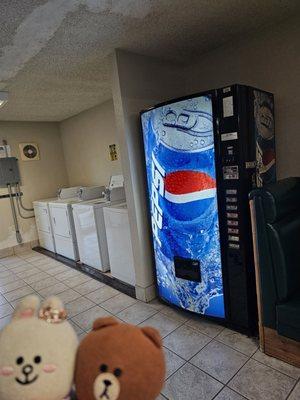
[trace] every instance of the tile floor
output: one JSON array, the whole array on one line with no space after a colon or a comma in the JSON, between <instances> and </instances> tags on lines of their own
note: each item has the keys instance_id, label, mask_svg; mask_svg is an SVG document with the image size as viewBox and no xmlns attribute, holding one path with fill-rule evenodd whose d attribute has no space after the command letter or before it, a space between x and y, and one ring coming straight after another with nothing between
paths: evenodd
<instances>
[{"instance_id":1,"label":"tile floor","mask_svg":"<svg viewBox=\"0 0 300 400\"><path fill-rule=\"evenodd\" d=\"M16 256L0 259L0 329L8 323L15 306L22 297L35 292L41 298L54 294L59 295L64 302L71 322L80 338L91 328L93 320L100 316L114 315L121 320L135 324L155 326L160 331L163 338L167 365L167 377L166 384L159 399L190 400L285 400L300 400L300 370L287 364L266 356L259 351L256 341L207 321L202 320L187 313L177 311L160 303L157 299L149 304L143 303L39 253L31 251Z\"/></svg>"}]
</instances>

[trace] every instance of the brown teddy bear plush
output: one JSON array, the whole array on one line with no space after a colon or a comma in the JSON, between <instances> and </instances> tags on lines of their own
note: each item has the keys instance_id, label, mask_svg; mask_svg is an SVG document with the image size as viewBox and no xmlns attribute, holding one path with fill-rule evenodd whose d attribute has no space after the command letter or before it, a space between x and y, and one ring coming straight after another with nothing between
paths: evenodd
<instances>
[{"instance_id":1,"label":"brown teddy bear plush","mask_svg":"<svg viewBox=\"0 0 300 400\"><path fill-rule=\"evenodd\" d=\"M93 329L82 341L78 349L75 373L75 383L78 400L155 400L161 391L165 376L165 364L161 338L157 330L150 327L139 327L119 322L111 317L98 319L94 322Z\"/></svg>"}]
</instances>

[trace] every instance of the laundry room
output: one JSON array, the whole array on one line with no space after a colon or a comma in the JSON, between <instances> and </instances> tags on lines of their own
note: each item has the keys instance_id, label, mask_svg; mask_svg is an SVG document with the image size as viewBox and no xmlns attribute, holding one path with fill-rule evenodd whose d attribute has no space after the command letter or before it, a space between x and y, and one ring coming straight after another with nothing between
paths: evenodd
<instances>
[{"instance_id":1,"label":"laundry room","mask_svg":"<svg viewBox=\"0 0 300 400\"><path fill-rule=\"evenodd\" d=\"M39 248L48 251L48 255L53 257L61 256L63 261L70 262L77 268L84 264L88 266L87 273L107 272L110 283L112 277L133 286L135 282L126 199L119 147L117 137L113 101L109 100L100 105L66 119L60 123L54 122L0 122L1 147L3 160L8 157L17 158L16 167L20 176L17 184L7 185L1 188L1 212L6 219L1 219L1 257L16 254L30 248ZM128 277L123 275L118 266L121 257L128 265ZM120 206L105 211L105 205ZM109 256L113 265L111 274ZM120 217L123 224L119 224Z\"/></svg>"},{"instance_id":2,"label":"laundry room","mask_svg":"<svg viewBox=\"0 0 300 400\"><path fill-rule=\"evenodd\" d=\"M300 400L300 206L300 137L299 133L300 85L300 2L295 0L206 1L202 0L28 0L21 2L5 0L0 18L0 359L6 362L0 366L0 400L12 400L24 393L31 399L33 389L42 398L45 387L37 386L49 377L50 388L55 390L61 365L43 355L49 343L65 357L64 342L40 340L32 355L22 354L23 339L16 338L16 355L9 333L17 323L37 322L44 330L66 327L77 342L73 360L84 359L85 364L68 365L70 376L50 399L90 400L96 399L133 400ZM36 340L28 323L29 331L24 337L31 345ZM108 347L96 341L103 335L109 338ZM134 333L149 350L144 352ZM36 380L35 371L42 371Z\"/></svg>"}]
</instances>

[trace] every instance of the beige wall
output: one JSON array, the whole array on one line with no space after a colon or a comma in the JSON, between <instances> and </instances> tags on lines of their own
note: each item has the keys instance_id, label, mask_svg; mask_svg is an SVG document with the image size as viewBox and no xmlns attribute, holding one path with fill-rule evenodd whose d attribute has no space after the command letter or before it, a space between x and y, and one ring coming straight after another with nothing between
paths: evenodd
<instances>
[{"instance_id":1,"label":"beige wall","mask_svg":"<svg viewBox=\"0 0 300 400\"><path fill-rule=\"evenodd\" d=\"M149 225L147 214L145 180L139 119L139 111L161 101L205 90L225 86L235 82L259 87L275 94L276 116L276 131L278 166L278 176L300 175L300 160L299 155L300 141L298 116L300 107L299 89L300 85L300 55L299 48L300 26L299 21L294 20L263 32L259 33L254 37L246 37L236 42L203 55L198 61L185 68L178 68L172 64L122 51L116 50L113 59L113 95L118 133L122 156L130 220L137 285L137 297L148 301L152 294L151 287L153 280L153 266L149 236Z\"/></svg>"},{"instance_id":2,"label":"beige wall","mask_svg":"<svg viewBox=\"0 0 300 400\"><path fill-rule=\"evenodd\" d=\"M118 135L122 157L126 194L130 223L136 278L136 293L138 298L145 301L151 300L155 295L155 290L153 272L154 271L150 239L150 229L148 221L148 211L147 207L145 169L143 159L143 148L139 117L139 111L157 103L181 95L182 91L182 69L172 64L153 58L138 55L116 49L113 59L113 95Z\"/></svg>"},{"instance_id":3,"label":"beige wall","mask_svg":"<svg viewBox=\"0 0 300 400\"><path fill-rule=\"evenodd\" d=\"M188 79L186 93L192 93L223 86L233 83L240 83L254 86L275 93L277 168L279 178L296 175L300 176L300 159L299 155L300 145L299 122L300 98L300 19L295 19L258 34L252 38L241 40L206 54L201 57L198 62L187 69L186 75Z\"/></svg>"},{"instance_id":4,"label":"beige wall","mask_svg":"<svg viewBox=\"0 0 300 400\"><path fill-rule=\"evenodd\" d=\"M23 202L26 207L31 207L33 200L44 198L54 197L59 186L68 185L67 175L63 155L61 140L58 125L54 123L0 122L0 140L6 139L12 150L12 156L19 158L19 165L22 182L21 190L24 192ZM0 199L0 249L11 247L17 244L14 232L14 228L10 206L8 199ZM21 161L19 151L18 144L23 142L36 142L39 146L41 157L40 161ZM37 239L34 219L26 220L19 218L21 233L25 243ZM7 193L7 189L0 189L1 194Z\"/></svg>"},{"instance_id":5,"label":"beige wall","mask_svg":"<svg viewBox=\"0 0 300 400\"><path fill-rule=\"evenodd\" d=\"M111 175L122 173L120 158L116 161L111 161L109 155L109 145L117 142L114 110L112 101L108 101L98 106L83 112L62 122L60 126L62 140L68 176L70 185L93 185L102 184L107 185Z\"/></svg>"}]
</instances>

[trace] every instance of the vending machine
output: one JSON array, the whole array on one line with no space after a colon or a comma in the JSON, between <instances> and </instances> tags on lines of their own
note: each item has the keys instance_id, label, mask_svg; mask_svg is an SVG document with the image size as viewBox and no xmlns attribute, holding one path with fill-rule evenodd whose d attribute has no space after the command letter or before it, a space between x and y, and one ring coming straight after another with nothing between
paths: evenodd
<instances>
[{"instance_id":1,"label":"vending machine","mask_svg":"<svg viewBox=\"0 0 300 400\"><path fill-rule=\"evenodd\" d=\"M253 187L272 182L276 179L275 165L274 114L273 94L239 84L227 87L170 101L141 112L141 119L144 143L147 181L158 292L162 299L183 309L222 321L232 327L249 333L256 330L256 309L255 276L248 204L248 193Z\"/></svg>"}]
</instances>

